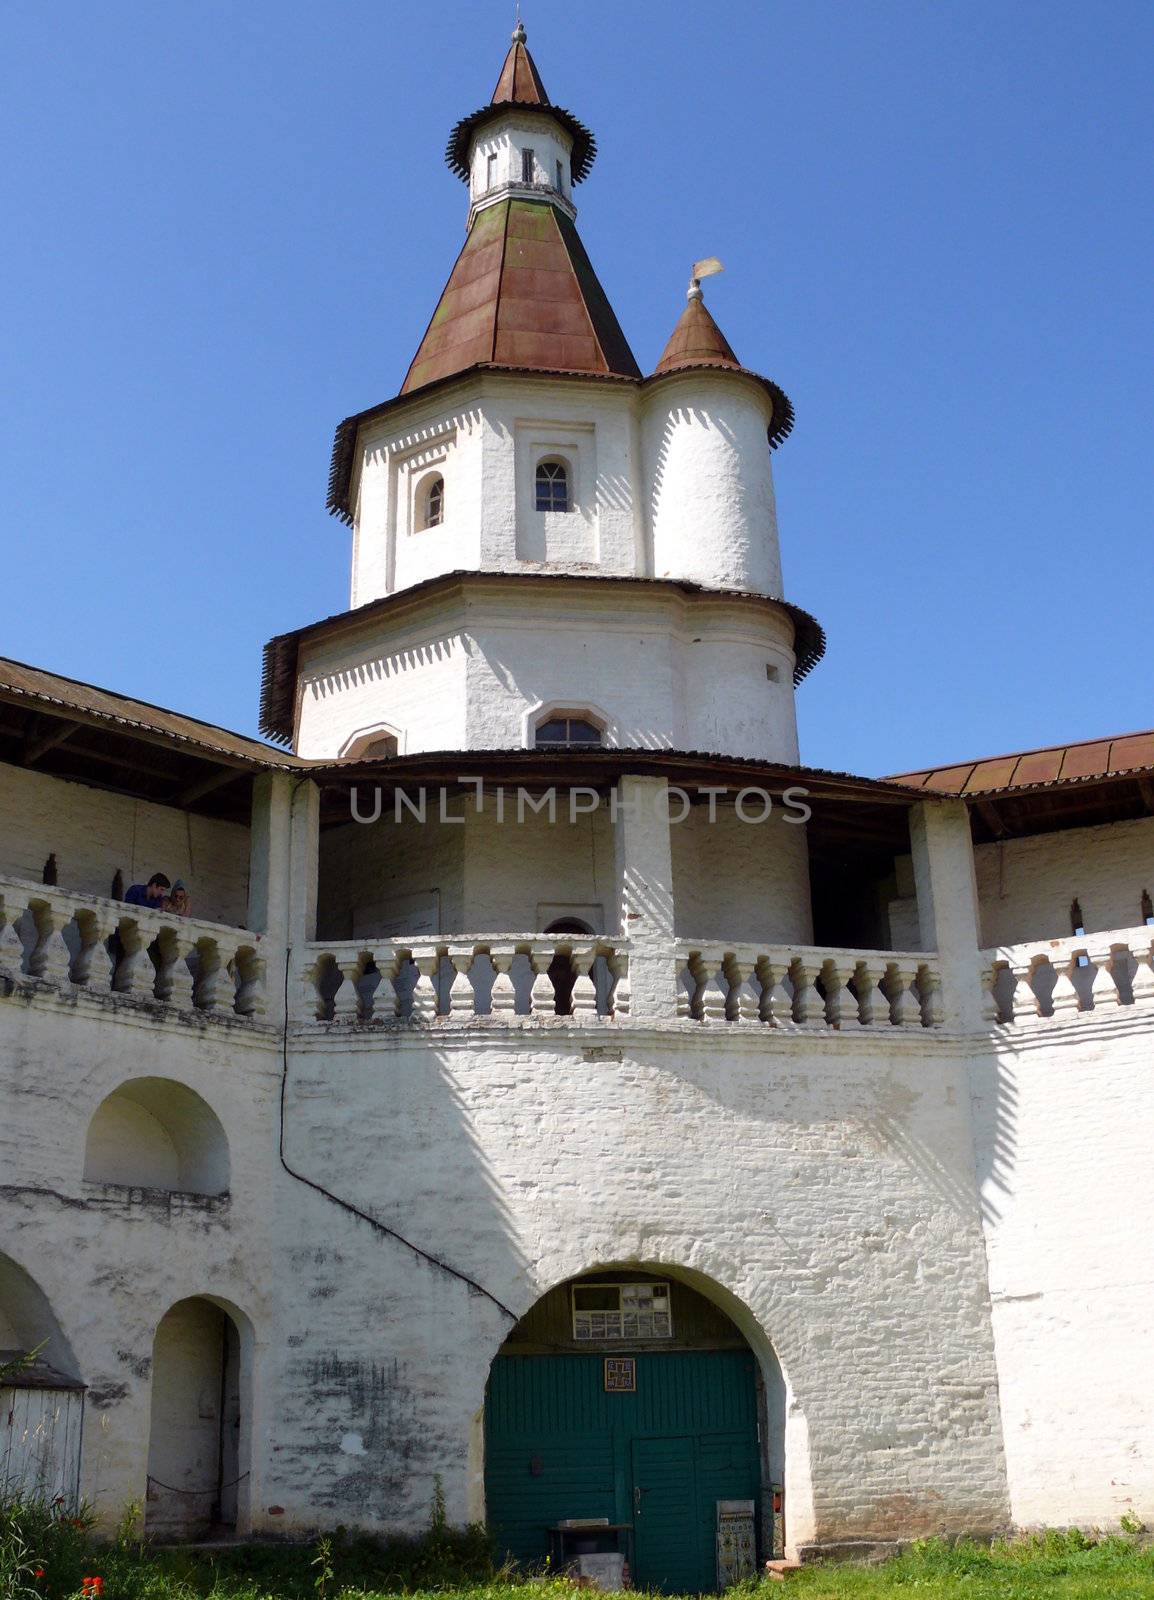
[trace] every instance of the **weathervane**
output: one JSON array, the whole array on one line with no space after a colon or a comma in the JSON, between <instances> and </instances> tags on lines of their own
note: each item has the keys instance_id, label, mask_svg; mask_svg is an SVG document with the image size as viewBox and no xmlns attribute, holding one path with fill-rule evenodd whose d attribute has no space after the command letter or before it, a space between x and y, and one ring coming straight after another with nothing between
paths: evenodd
<instances>
[{"instance_id":1,"label":"weathervane","mask_svg":"<svg viewBox=\"0 0 1154 1600\"><path fill-rule=\"evenodd\" d=\"M717 257L708 257L697 261L693 264L688 292L688 299L702 299L700 280L704 277L717 274L724 270L723 265Z\"/></svg>"}]
</instances>

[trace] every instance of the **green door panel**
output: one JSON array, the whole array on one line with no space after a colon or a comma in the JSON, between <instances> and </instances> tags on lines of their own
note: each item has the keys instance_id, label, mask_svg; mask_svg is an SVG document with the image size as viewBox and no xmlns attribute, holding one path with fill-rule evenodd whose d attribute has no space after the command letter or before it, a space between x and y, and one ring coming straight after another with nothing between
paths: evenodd
<instances>
[{"instance_id":1,"label":"green door panel","mask_svg":"<svg viewBox=\"0 0 1154 1600\"><path fill-rule=\"evenodd\" d=\"M493 1363L486 1401L486 1496L489 1525L501 1551L522 1562L542 1562L548 1553L548 1528L566 1518L601 1518L635 1525L634 1580L637 1587L676 1592L697 1592L714 1588L716 1500L759 1498L760 1475L753 1357L748 1351L720 1350L638 1354L635 1393L605 1393L601 1353L500 1357ZM641 1513L635 1516L639 1489Z\"/></svg>"}]
</instances>

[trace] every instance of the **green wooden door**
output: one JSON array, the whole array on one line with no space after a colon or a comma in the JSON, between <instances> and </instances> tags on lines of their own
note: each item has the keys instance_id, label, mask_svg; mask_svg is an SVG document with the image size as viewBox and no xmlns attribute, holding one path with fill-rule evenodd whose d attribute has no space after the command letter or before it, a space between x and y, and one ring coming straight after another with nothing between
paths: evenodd
<instances>
[{"instance_id":1,"label":"green wooden door","mask_svg":"<svg viewBox=\"0 0 1154 1600\"><path fill-rule=\"evenodd\" d=\"M522 1562L542 1563L548 1553L548 1528L566 1518L600 1518L634 1525L634 1582L638 1588L696 1593L714 1588L716 1500L724 1498L759 1499L760 1479L753 1356L746 1350L641 1352L636 1358L636 1392L605 1392L602 1354L503 1356L494 1361L486 1402L486 1494L489 1525L501 1551Z\"/></svg>"}]
</instances>

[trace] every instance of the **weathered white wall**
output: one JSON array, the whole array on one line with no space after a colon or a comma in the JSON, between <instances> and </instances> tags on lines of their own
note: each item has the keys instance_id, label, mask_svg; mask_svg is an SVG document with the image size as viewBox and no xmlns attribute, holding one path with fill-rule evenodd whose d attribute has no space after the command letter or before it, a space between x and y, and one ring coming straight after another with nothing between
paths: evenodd
<instances>
[{"instance_id":1,"label":"weathered white wall","mask_svg":"<svg viewBox=\"0 0 1154 1600\"><path fill-rule=\"evenodd\" d=\"M774 796L774 807L765 824L742 823L732 805L717 804L713 822L706 804L694 806L685 820L671 829L675 926L679 938L744 942L812 944L813 932L805 826L784 821L785 812ZM747 816L761 815L761 801L751 797L745 806Z\"/></svg>"},{"instance_id":2,"label":"weathered white wall","mask_svg":"<svg viewBox=\"0 0 1154 1600\"><path fill-rule=\"evenodd\" d=\"M490 204L515 189L525 193L523 151L530 148L534 153L534 183L557 188L556 163L562 163L562 179L558 191L570 204L567 209L572 210L570 159L572 139L551 116L518 112L504 115L487 124L475 140L471 156L470 193L474 210L481 204Z\"/></svg>"},{"instance_id":3,"label":"weathered white wall","mask_svg":"<svg viewBox=\"0 0 1154 1600\"><path fill-rule=\"evenodd\" d=\"M772 402L755 380L734 374L697 370L667 378L645 391L643 402L644 477L651 520L653 573L659 577L689 578L707 585L783 595L774 492L767 431L772 421Z\"/></svg>"},{"instance_id":4,"label":"weathered white wall","mask_svg":"<svg viewBox=\"0 0 1154 1600\"><path fill-rule=\"evenodd\" d=\"M975 859L985 948L1047 938L1066 938L1072 933L1070 914L1072 900L1079 899L1087 933L1140 925L1142 890L1154 895L1154 821L1154 817L1102 826L1045 834L975 847Z\"/></svg>"},{"instance_id":5,"label":"weathered white wall","mask_svg":"<svg viewBox=\"0 0 1154 1600\"><path fill-rule=\"evenodd\" d=\"M49 852L57 853L59 888L107 897L116 869L123 871L125 888L162 870L173 882L180 876L189 886L194 916L240 927L245 924L248 876L249 828L57 779L44 774L0 763L0 814L5 819L0 835L0 873L39 882Z\"/></svg>"},{"instance_id":6,"label":"weathered white wall","mask_svg":"<svg viewBox=\"0 0 1154 1600\"><path fill-rule=\"evenodd\" d=\"M531 747L533 727L553 709L594 712L609 745L700 750L794 763L798 755L793 681L793 627L786 613L733 600L640 587L524 588L513 584L472 586L467 579L442 595L419 596L395 615L358 618L324 641L307 644L301 655L301 702L297 751L310 759L338 756L359 733L386 725L397 732L401 752Z\"/></svg>"},{"instance_id":7,"label":"weathered white wall","mask_svg":"<svg viewBox=\"0 0 1154 1600\"><path fill-rule=\"evenodd\" d=\"M1150 1161L1149 1130L1154 1124L1154 1098L1148 1025L1087 1028L1085 1018L1067 1027L1039 1026L978 1057L973 1073L975 1133L1012 1508L1018 1524L1115 1526L1126 1512L1154 1521L1154 1396L1144 1377L1149 1367L1152 1277L1147 1246L1154 1209L1154 1165Z\"/></svg>"}]
</instances>

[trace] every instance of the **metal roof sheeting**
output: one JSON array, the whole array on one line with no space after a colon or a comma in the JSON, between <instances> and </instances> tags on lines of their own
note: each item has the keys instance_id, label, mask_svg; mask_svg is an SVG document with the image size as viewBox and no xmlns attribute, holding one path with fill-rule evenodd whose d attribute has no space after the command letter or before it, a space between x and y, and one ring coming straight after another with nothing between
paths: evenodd
<instances>
[{"instance_id":1,"label":"metal roof sheeting","mask_svg":"<svg viewBox=\"0 0 1154 1600\"><path fill-rule=\"evenodd\" d=\"M895 775L888 780L955 796L988 795L1069 782L1124 775L1131 772L1154 769L1154 730L1031 750Z\"/></svg>"}]
</instances>

